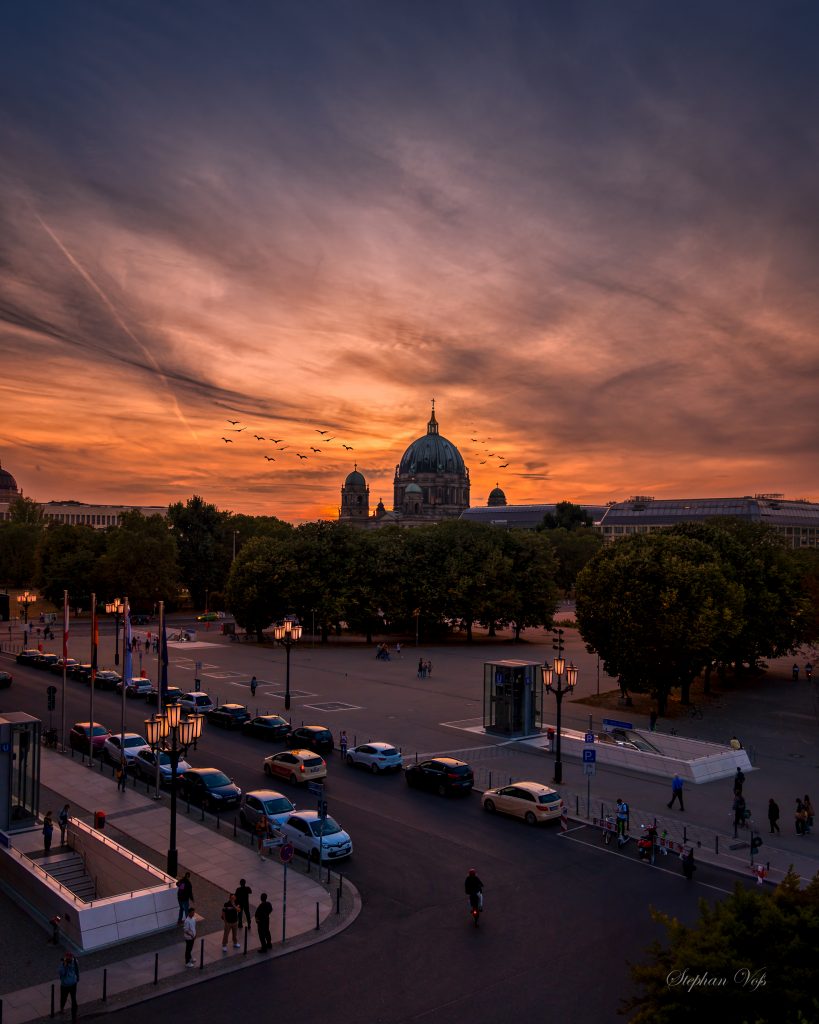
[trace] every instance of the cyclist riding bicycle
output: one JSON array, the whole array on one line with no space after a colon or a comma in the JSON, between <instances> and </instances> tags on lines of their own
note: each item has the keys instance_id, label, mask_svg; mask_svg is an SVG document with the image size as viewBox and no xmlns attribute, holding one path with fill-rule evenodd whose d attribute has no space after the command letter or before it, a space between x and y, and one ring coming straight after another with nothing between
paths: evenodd
<instances>
[{"instance_id":1,"label":"cyclist riding bicycle","mask_svg":"<svg viewBox=\"0 0 819 1024\"><path fill-rule=\"evenodd\" d=\"M618 844L622 845L626 842L629 813L629 809L628 804L623 800L617 797L617 818L616 829L618 840Z\"/></svg>"},{"instance_id":2,"label":"cyclist riding bicycle","mask_svg":"<svg viewBox=\"0 0 819 1024\"><path fill-rule=\"evenodd\" d=\"M470 868L465 880L464 889L468 897L471 909L482 910L482 899L483 883L477 875L475 868Z\"/></svg>"}]
</instances>

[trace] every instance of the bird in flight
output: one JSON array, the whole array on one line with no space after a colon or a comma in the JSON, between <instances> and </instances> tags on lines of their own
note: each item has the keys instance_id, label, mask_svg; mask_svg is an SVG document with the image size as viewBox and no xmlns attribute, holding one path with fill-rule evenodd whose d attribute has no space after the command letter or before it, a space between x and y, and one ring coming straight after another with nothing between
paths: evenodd
<instances>
[{"instance_id":1,"label":"bird in flight","mask_svg":"<svg viewBox=\"0 0 819 1024\"><path fill-rule=\"evenodd\" d=\"M283 451L287 450L290 446L286 446L286 445L275 450Z\"/></svg>"},{"instance_id":2,"label":"bird in flight","mask_svg":"<svg viewBox=\"0 0 819 1024\"><path fill-rule=\"evenodd\" d=\"M267 439L273 443L277 444L281 443L284 439L281 439L269 438Z\"/></svg>"},{"instance_id":3,"label":"bird in flight","mask_svg":"<svg viewBox=\"0 0 819 1024\"><path fill-rule=\"evenodd\" d=\"M229 419L225 421L227 422L233 426L235 426L241 421L235 421Z\"/></svg>"},{"instance_id":4,"label":"bird in flight","mask_svg":"<svg viewBox=\"0 0 819 1024\"><path fill-rule=\"evenodd\" d=\"M234 439L228 439L223 437L222 440L226 443L234 443L233 440Z\"/></svg>"},{"instance_id":5,"label":"bird in flight","mask_svg":"<svg viewBox=\"0 0 819 1024\"><path fill-rule=\"evenodd\" d=\"M326 437L323 439L325 443L328 443L335 439L334 435L333 437Z\"/></svg>"},{"instance_id":6,"label":"bird in flight","mask_svg":"<svg viewBox=\"0 0 819 1024\"><path fill-rule=\"evenodd\" d=\"M495 453L487 453L491 459L491 457L495 457Z\"/></svg>"},{"instance_id":7,"label":"bird in flight","mask_svg":"<svg viewBox=\"0 0 819 1024\"><path fill-rule=\"evenodd\" d=\"M322 451L321 450L312 446L310 446L310 450L314 452L315 453L319 453Z\"/></svg>"},{"instance_id":8,"label":"bird in flight","mask_svg":"<svg viewBox=\"0 0 819 1024\"><path fill-rule=\"evenodd\" d=\"M479 464L481 465L485 464L487 460L481 460Z\"/></svg>"},{"instance_id":9,"label":"bird in flight","mask_svg":"<svg viewBox=\"0 0 819 1024\"><path fill-rule=\"evenodd\" d=\"M505 463L501 465L499 465L499 468L507 468L509 465L509 463Z\"/></svg>"},{"instance_id":10,"label":"bird in flight","mask_svg":"<svg viewBox=\"0 0 819 1024\"><path fill-rule=\"evenodd\" d=\"M243 427L241 428L236 428L232 431L235 432L241 432L247 429L247 427Z\"/></svg>"},{"instance_id":11,"label":"bird in flight","mask_svg":"<svg viewBox=\"0 0 819 1024\"><path fill-rule=\"evenodd\" d=\"M343 444L343 447L347 450L353 450L353 446L350 446L346 444Z\"/></svg>"},{"instance_id":12,"label":"bird in flight","mask_svg":"<svg viewBox=\"0 0 819 1024\"><path fill-rule=\"evenodd\" d=\"M308 458L307 456L300 453L296 453L299 458L303 460Z\"/></svg>"},{"instance_id":13,"label":"bird in flight","mask_svg":"<svg viewBox=\"0 0 819 1024\"><path fill-rule=\"evenodd\" d=\"M317 428L315 428L317 433L318 432L320 435L324 435L328 433L328 431L326 430L320 430Z\"/></svg>"},{"instance_id":14,"label":"bird in flight","mask_svg":"<svg viewBox=\"0 0 819 1024\"><path fill-rule=\"evenodd\" d=\"M264 458L268 461L276 461L274 457L264 456Z\"/></svg>"},{"instance_id":15,"label":"bird in flight","mask_svg":"<svg viewBox=\"0 0 819 1024\"><path fill-rule=\"evenodd\" d=\"M263 436L257 435L254 434L255 439L262 441L266 440L265 439Z\"/></svg>"}]
</instances>

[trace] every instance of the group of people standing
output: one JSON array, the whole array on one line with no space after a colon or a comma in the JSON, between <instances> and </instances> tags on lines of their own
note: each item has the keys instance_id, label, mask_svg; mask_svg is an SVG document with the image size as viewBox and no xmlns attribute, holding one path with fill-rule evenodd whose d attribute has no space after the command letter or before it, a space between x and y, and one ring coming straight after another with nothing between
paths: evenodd
<instances>
[{"instance_id":1,"label":"group of people standing","mask_svg":"<svg viewBox=\"0 0 819 1024\"><path fill-rule=\"evenodd\" d=\"M244 927L250 928L252 923L250 904L252 890L243 877L234 893L228 893L220 914L223 925L222 952L228 952L228 941L232 939L233 948L239 949L238 930ZM185 944L185 966L191 968L196 966L193 956L193 948L197 934L197 922L194 908L192 904L193 894L190 872L186 872L177 884L177 896L180 914L178 923L183 925L183 937ZM266 892L261 892L260 901L253 914L260 943L259 953L264 953L272 949L272 940L270 930L270 920L273 909Z\"/></svg>"},{"instance_id":2,"label":"group of people standing","mask_svg":"<svg viewBox=\"0 0 819 1024\"><path fill-rule=\"evenodd\" d=\"M418 664L417 675L418 679L424 679L431 675L432 669L432 664L431 660L425 660L421 657Z\"/></svg>"}]
</instances>

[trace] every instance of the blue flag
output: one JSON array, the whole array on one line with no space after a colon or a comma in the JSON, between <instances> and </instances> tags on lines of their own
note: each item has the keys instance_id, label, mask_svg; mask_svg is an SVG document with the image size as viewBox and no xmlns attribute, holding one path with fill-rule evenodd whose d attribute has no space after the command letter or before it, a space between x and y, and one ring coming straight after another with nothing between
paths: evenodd
<instances>
[{"instance_id":1,"label":"blue flag","mask_svg":"<svg viewBox=\"0 0 819 1024\"><path fill-rule=\"evenodd\" d=\"M164 608L163 611L160 640L161 662L160 696L161 706L164 706L167 697L168 683L168 651L166 627L164 612Z\"/></svg>"},{"instance_id":2,"label":"blue flag","mask_svg":"<svg viewBox=\"0 0 819 1024\"><path fill-rule=\"evenodd\" d=\"M123 640L123 673L124 685L127 685L133 675L132 664L132 638L130 612L130 607L126 597L124 609Z\"/></svg>"}]
</instances>

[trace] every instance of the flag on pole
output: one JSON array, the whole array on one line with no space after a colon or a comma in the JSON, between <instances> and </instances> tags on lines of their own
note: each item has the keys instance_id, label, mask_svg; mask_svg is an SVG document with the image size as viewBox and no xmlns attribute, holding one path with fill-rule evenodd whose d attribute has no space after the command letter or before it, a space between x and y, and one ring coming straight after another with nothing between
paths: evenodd
<instances>
[{"instance_id":1,"label":"flag on pole","mask_svg":"<svg viewBox=\"0 0 819 1024\"><path fill-rule=\"evenodd\" d=\"M129 600L126 595L123 604L123 681L126 686L133 676L132 665L132 637Z\"/></svg>"},{"instance_id":2,"label":"flag on pole","mask_svg":"<svg viewBox=\"0 0 819 1024\"><path fill-rule=\"evenodd\" d=\"M65 666L68 656L69 624L69 614L68 591L64 590L64 602L63 643L63 665Z\"/></svg>"},{"instance_id":3,"label":"flag on pole","mask_svg":"<svg viewBox=\"0 0 819 1024\"><path fill-rule=\"evenodd\" d=\"M163 603L161 611L160 640L161 671L160 684L160 700L164 703L167 696L168 682L168 661L169 663L165 616Z\"/></svg>"},{"instance_id":4,"label":"flag on pole","mask_svg":"<svg viewBox=\"0 0 819 1024\"><path fill-rule=\"evenodd\" d=\"M98 619L96 607L96 601L92 608L92 656L91 660L92 672L92 680L96 679L96 673L98 669L98 652L99 636Z\"/></svg>"}]
</instances>

